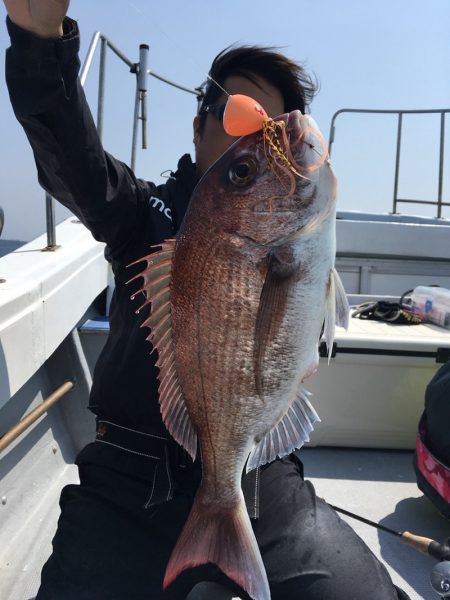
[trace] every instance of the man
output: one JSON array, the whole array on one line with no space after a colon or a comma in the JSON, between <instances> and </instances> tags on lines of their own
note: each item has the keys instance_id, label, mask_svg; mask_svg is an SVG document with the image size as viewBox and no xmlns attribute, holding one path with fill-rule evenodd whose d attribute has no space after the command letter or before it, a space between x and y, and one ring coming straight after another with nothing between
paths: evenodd
<instances>
[{"instance_id":1,"label":"man","mask_svg":"<svg viewBox=\"0 0 450 600\"><path fill-rule=\"evenodd\" d=\"M6 75L11 99L17 117L25 129L35 155L40 184L81 219L97 239L106 242L106 256L112 265L116 285L110 313L111 334L96 367L90 405L98 420L97 438L77 456L81 484L64 487L61 497L61 515L53 544L53 554L45 565L37 600L106 600L183 599L196 582L209 579L233 586L212 564L185 572L163 593L162 582L169 556L187 517L201 477L201 464L193 464L169 435L162 422L158 404L156 369L141 324L148 312L134 313L142 300L129 298L139 287L125 284L138 270L125 267L148 252L150 246L176 234L198 179L234 140L223 131L220 115L226 96L214 83L208 84L202 110L194 119L195 166L188 155L181 157L177 171L166 184L158 186L136 178L128 167L103 151L77 77L79 37L77 24L66 16L68 0L6 0L11 47L7 53ZM243 479L250 516L268 575L273 600L333 598L337 600L392 600L408 597L394 587L386 571L357 536L315 493L311 484L303 480L301 463L295 454L266 466ZM213 63L210 75L230 92L246 94L257 100L271 117L299 108L304 113L315 88L301 68L285 57L268 49L243 47L220 54Z\"/></svg>"}]
</instances>

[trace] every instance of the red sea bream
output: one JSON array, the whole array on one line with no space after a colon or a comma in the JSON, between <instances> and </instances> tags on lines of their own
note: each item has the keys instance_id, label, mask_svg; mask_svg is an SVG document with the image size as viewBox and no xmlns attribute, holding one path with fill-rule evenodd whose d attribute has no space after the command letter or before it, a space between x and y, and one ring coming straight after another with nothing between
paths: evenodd
<instances>
[{"instance_id":1,"label":"red sea bream","mask_svg":"<svg viewBox=\"0 0 450 600\"><path fill-rule=\"evenodd\" d=\"M307 440L318 417L301 383L318 368L318 343L322 330L328 346L332 346L335 324L347 325L348 305L339 277L334 269L336 179L327 160L323 140L312 118L294 110L263 131L238 139L203 176L195 190L181 228L174 240L168 240L143 260L147 260L143 288L152 312L142 325L151 328L149 339L158 352L160 406L165 425L173 437L195 458L200 447L203 478L186 524L175 546L166 571L164 586L168 586L182 570L211 561L256 600L269 600L270 594L266 573L246 509L240 483L244 467L248 471L293 451Z\"/></svg>"}]
</instances>

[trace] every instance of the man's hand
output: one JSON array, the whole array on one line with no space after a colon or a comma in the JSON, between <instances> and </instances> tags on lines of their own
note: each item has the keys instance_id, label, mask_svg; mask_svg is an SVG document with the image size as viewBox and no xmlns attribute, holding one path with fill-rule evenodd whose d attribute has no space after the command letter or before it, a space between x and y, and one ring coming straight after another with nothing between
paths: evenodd
<instances>
[{"instance_id":1,"label":"man's hand","mask_svg":"<svg viewBox=\"0 0 450 600\"><path fill-rule=\"evenodd\" d=\"M36 35L45 38L58 37L63 35L62 23L69 7L70 0L4 0L5 5L9 16L12 22Z\"/></svg>"}]
</instances>

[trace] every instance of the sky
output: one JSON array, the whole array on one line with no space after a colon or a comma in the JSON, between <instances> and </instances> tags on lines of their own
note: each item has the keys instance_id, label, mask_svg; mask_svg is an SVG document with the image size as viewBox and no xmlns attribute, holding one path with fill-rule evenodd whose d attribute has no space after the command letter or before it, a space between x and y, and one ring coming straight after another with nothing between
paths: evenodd
<instances>
[{"instance_id":1,"label":"sky","mask_svg":"<svg viewBox=\"0 0 450 600\"><path fill-rule=\"evenodd\" d=\"M311 112L327 139L333 114L341 108L378 109L450 109L450 0L312 0L270 1L224 0L220 2L184 0L72 0L68 14L78 21L81 33L81 58L83 62L93 34L101 30L133 63L138 61L139 43L150 45L149 69L190 89L204 82L213 57L229 44L238 43L276 46L317 78L321 88L311 105ZM338 178L338 210L355 210L387 213L392 211L397 121L395 116L345 114L338 116L331 161ZM44 194L37 182L33 156L24 133L12 113L4 78L4 66L1 60L0 95L1 141L0 146L0 204L5 212L4 238L29 240L45 231ZM165 181L161 173L176 168L179 157L187 152L193 154L192 123L196 108L195 96L178 90L150 77L148 107L148 150L139 150L135 171L138 176L157 183ZM399 195L403 198L437 200L438 181L439 117L434 114L404 118L399 187ZM107 57L104 148L129 164L135 87L134 75L110 52ZM445 121L447 136L444 158L444 201L450 202L450 114ZM98 52L86 82L86 94L92 110L96 115L98 64ZM434 216L435 208L402 204L401 213ZM3 22L0 28L0 47L4 51L10 42ZM64 209L57 209L57 218L60 222L70 214ZM3 21L6 11L2 3L0 10ZM443 214L450 219L450 207Z\"/></svg>"}]
</instances>

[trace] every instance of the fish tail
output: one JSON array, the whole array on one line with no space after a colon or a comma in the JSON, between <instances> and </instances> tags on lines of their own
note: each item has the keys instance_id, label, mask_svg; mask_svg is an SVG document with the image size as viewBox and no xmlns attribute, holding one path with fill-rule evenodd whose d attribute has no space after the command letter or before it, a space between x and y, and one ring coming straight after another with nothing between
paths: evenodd
<instances>
[{"instance_id":1,"label":"fish tail","mask_svg":"<svg viewBox=\"0 0 450 600\"><path fill-rule=\"evenodd\" d=\"M223 573L243 589L255 600L270 600L270 592L266 573L259 549L250 522L242 493L233 506L225 507L203 501L200 487L183 530L175 546L166 569L163 585L165 590L183 570L211 562L219 567Z\"/></svg>"}]
</instances>

